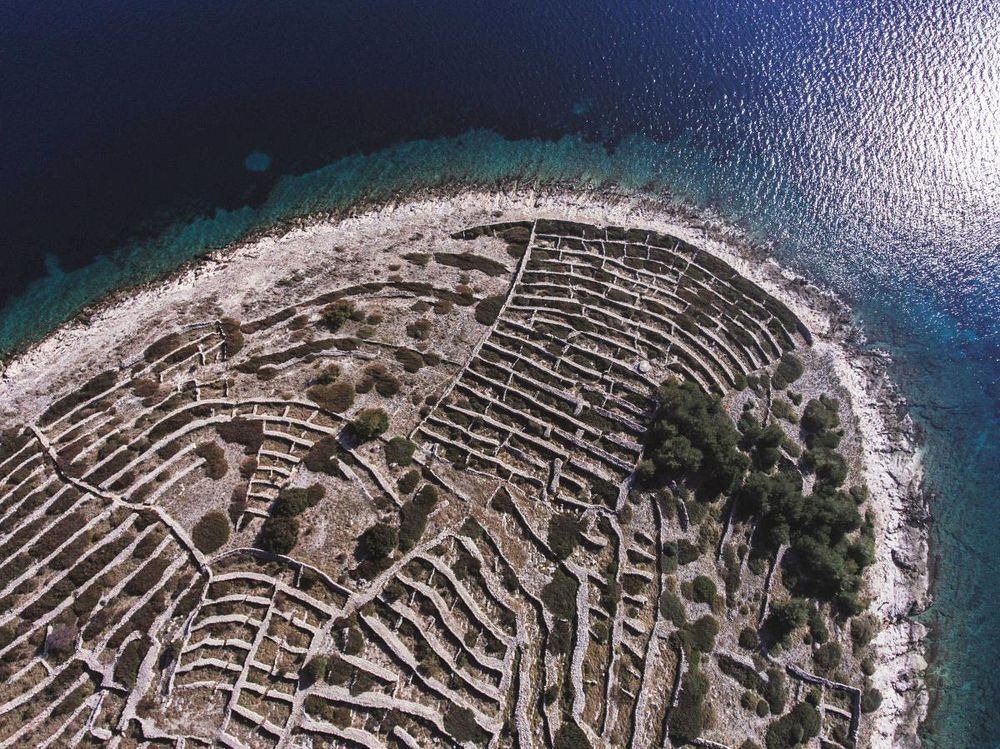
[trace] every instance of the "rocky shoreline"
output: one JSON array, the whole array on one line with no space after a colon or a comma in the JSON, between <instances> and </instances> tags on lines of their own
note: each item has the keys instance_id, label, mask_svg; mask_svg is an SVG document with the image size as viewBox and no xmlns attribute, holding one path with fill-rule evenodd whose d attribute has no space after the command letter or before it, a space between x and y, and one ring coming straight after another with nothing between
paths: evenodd
<instances>
[{"instance_id":1,"label":"rocky shoreline","mask_svg":"<svg viewBox=\"0 0 1000 749\"><path fill-rule=\"evenodd\" d=\"M863 334L850 324L848 308L833 295L770 260L766 249L751 244L738 232L689 208L665 206L661 199L623 195L612 189L581 191L562 186L528 190L516 184L480 190L456 186L397 197L384 204L361 204L334 213L302 217L253 234L236 244L185 264L170 276L119 291L78 314L74 319L0 364L0 387L5 392L0 415L32 419L55 387L95 372L103 354L144 338L149 327L180 316L178 310L212 302L223 308L235 308L259 289L278 287L280 280L316 261L303 246L308 238L364 242L405 225L470 225L538 216L616 225L638 225L675 235L720 256L741 273L786 303L812 330L815 346L832 360L837 378L849 395L851 409L863 446L860 456L877 520L876 562L866 576L872 599L869 609L883 625L875 643L879 657L872 681L885 697L873 724L872 747L918 746L917 729L927 716L929 700L924 677L926 628L911 618L929 605L928 500L923 488L919 439L903 401L886 376L887 356L866 349Z\"/></svg>"}]
</instances>

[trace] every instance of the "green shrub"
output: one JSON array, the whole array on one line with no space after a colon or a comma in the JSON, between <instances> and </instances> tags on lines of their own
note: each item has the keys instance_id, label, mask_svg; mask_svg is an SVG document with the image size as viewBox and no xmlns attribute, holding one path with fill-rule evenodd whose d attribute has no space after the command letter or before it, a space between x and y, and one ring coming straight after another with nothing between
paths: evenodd
<instances>
[{"instance_id":1,"label":"green shrub","mask_svg":"<svg viewBox=\"0 0 1000 749\"><path fill-rule=\"evenodd\" d=\"M677 557L679 565L685 565L693 562L700 558L702 553L699 547L686 539L681 539L677 541Z\"/></svg>"},{"instance_id":2,"label":"green shrub","mask_svg":"<svg viewBox=\"0 0 1000 749\"><path fill-rule=\"evenodd\" d=\"M306 389L306 395L324 409L337 413L342 413L347 410L353 405L355 398L355 386L350 380L341 379L329 385L314 385Z\"/></svg>"},{"instance_id":3,"label":"green shrub","mask_svg":"<svg viewBox=\"0 0 1000 749\"><path fill-rule=\"evenodd\" d=\"M351 317L354 310L354 304L348 300L339 300L323 308L320 316L323 323L329 329L334 332L338 331Z\"/></svg>"},{"instance_id":4,"label":"green shrub","mask_svg":"<svg viewBox=\"0 0 1000 749\"><path fill-rule=\"evenodd\" d=\"M820 644L827 642L829 635L825 620L821 611L817 609L813 609L809 615L809 632L813 642Z\"/></svg>"},{"instance_id":5,"label":"green shrub","mask_svg":"<svg viewBox=\"0 0 1000 749\"><path fill-rule=\"evenodd\" d=\"M696 670L689 670L683 679L677 706L670 712L668 724L668 733L675 742L689 742L699 737L704 728L705 720L704 699L708 692L709 686L707 679Z\"/></svg>"},{"instance_id":6,"label":"green shrub","mask_svg":"<svg viewBox=\"0 0 1000 749\"><path fill-rule=\"evenodd\" d=\"M751 651L756 651L760 645L760 639L756 631L752 628L748 627L744 627L739 634L739 643L741 647Z\"/></svg>"},{"instance_id":7,"label":"green shrub","mask_svg":"<svg viewBox=\"0 0 1000 749\"><path fill-rule=\"evenodd\" d=\"M475 308L475 319L482 324L487 326L491 325L496 321L503 307L504 299L502 295L487 296L479 302Z\"/></svg>"},{"instance_id":8,"label":"green shrub","mask_svg":"<svg viewBox=\"0 0 1000 749\"><path fill-rule=\"evenodd\" d=\"M409 471L397 480L397 489L403 494L408 494L415 489L420 479L420 472L414 469Z\"/></svg>"},{"instance_id":9,"label":"green shrub","mask_svg":"<svg viewBox=\"0 0 1000 749\"><path fill-rule=\"evenodd\" d=\"M576 597L579 584L577 579L558 567L550 581L543 589L541 598L544 604L553 616L559 619L572 620L576 612Z\"/></svg>"},{"instance_id":10,"label":"green shrub","mask_svg":"<svg viewBox=\"0 0 1000 749\"><path fill-rule=\"evenodd\" d=\"M809 605L807 601L794 598L786 602L772 604L767 620L764 626L764 630L772 642L786 643L791 633L806 623L809 611Z\"/></svg>"},{"instance_id":11,"label":"green shrub","mask_svg":"<svg viewBox=\"0 0 1000 749\"><path fill-rule=\"evenodd\" d=\"M803 374L804 370L803 364L799 358L790 352L786 352L782 357L774 373L771 378L771 382L773 390L781 390L787 387L791 383L795 381Z\"/></svg>"},{"instance_id":12,"label":"green shrub","mask_svg":"<svg viewBox=\"0 0 1000 749\"><path fill-rule=\"evenodd\" d=\"M252 421L241 417L237 417L228 422L221 423L216 425L216 430L223 442L239 444L243 447L246 455L253 455L258 452L263 440L263 421Z\"/></svg>"},{"instance_id":13,"label":"green shrub","mask_svg":"<svg viewBox=\"0 0 1000 749\"><path fill-rule=\"evenodd\" d=\"M824 395L817 399L811 399L806 405L800 421L802 430L806 436L807 444L811 446L813 441L819 436L839 427L839 402Z\"/></svg>"},{"instance_id":14,"label":"green shrub","mask_svg":"<svg viewBox=\"0 0 1000 749\"><path fill-rule=\"evenodd\" d=\"M256 540L257 546L263 550L282 555L288 554L296 545L299 531L299 524L297 518L280 516L266 519Z\"/></svg>"},{"instance_id":15,"label":"green shrub","mask_svg":"<svg viewBox=\"0 0 1000 749\"><path fill-rule=\"evenodd\" d=\"M717 620L712 615L705 615L686 626L684 633L687 641L691 648L704 653L711 652L714 646L719 627Z\"/></svg>"},{"instance_id":16,"label":"green shrub","mask_svg":"<svg viewBox=\"0 0 1000 749\"><path fill-rule=\"evenodd\" d=\"M786 679L784 674L779 668L769 668L766 673L768 679L765 683L762 690L762 696L767 703L771 713L775 715L782 713L784 711L787 695Z\"/></svg>"},{"instance_id":17,"label":"green shrub","mask_svg":"<svg viewBox=\"0 0 1000 749\"><path fill-rule=\"evenodd\" d=\"M569 557L579 544L580 540L581 525L576 516L568 513L557 513L550 518L548 528L548 544L557 558L561 561Z\"/></svg>"},{"instance_id":18,"label":"green shrub","mask_svg":"<svg viewBox=\"0 0 1000 749\"><path fill-rule=\"evenodd\" d=\"M798 417L791 403L781 398L775 398L771 404L771 412L776 417L784 420L791 424L798 424Z\"/></svg>"},{"instance_id":19,"label":"green shrub","mask_svg":"<svg viewBox=\"0 0 1000 749\"><path fill-rule=\"evenodd\" d=\"M228 472L228 465L225 458L225 454L221 447L215 442L206 442L198 445L194 451L197 456L205 460L205 468L206 474L210 479L217 480L222 478Z\"/></svg>"},{"instance_id":20,"label":"green shrub","mask_svg":"<svg viewBox=\"0 0 1000 749\"><path fill-rule=\"evenodd\" d=\"M862 694L860 704L861 711L866 714L874 712L880 707L882 700L882 694L877 688L867 688Z\"/></svg>"},{"instance_id":21,"label":"green shrub","mask_svg":"<svg viewBox=\"0 0 1000 749\"><path fill-rule=\"evenodd\" d=\"M717 594L717 588L713 580L704 575L699 575L693 579L693 601L711 605L715 601Z\"/></svg>"},{"instance_id":22,"label":"green shrub","mask_svg":"<svg viewBox=\"0 0 1000 749\"><path fill-rule=\"evenodd\" d=\"M201 517L192 529L192 541L199 550L206 554L213 553L228 542L230 535L230 526L228 520L224 514L218 511L210 511Z\"/></svg>"},{"instance_id":23,"label":"green shrub","mask_svg":"<svg viewBox=\"0 0 1000 749\"><path fill-rule=\"evenodd\" d=\"M840 664L842 655L840 646L835 642L827 642L822 645L813 652L813 660L820 672L825 673L829 673L835 670Z\"/></svg>"},{"instance_id":24,"label":"green shrub","mask_svg":"<svg viewBox=\"0 0 1000 749\"><path fill-rule=\"evenodd\" d=\"M356 552L356 556L361 559L381 560L389 557L395 550L399 542L399 529L385 523L377 523L365 530L359 538Z\"/></svg>"},{"instance_id":25,"label":"green shrub","mask_svg":"<svg viewBox=\"0 0 1000 749\"><path fill-rule=\"evenodd\" d=\"M387 431L389 424L388 415L384 409L378 408L361 409L351 423L352 432L359 441L366 442L376 438Z\"/></svg>"},{"instance_id":26,"label":"green shrub","mask_svg":"<svg viewBox=\"0 0 1000 749\"><path fill-rule=\"evenodd\" d=\"M416 445L405 437L397 436L389 440L385 446L385 458L388 465L408 466L412 464Z\"/></svg>"},{"instance_id":27,"label":"green shrub","mask_svg":"<svg viewBox=\"0 0 1000 749\"><path fill-rule=\"evenodd\" d=\"M815 447L806 451L802 457L802 465L808 470L816 474L817 481L829 487L838 487L843 484L847 477L848 473L847 463L843 456L834 450L821 447Z\"/></svg>"},{"instance_id":28,"label":"green shrub","mask_svg":"<svg viewBox=\"0 0 1000 749\"><path fill-rule=\"evenodd\" d=\"M659 602L659 611L663 617L672 621L675 626L680 627L684 626L686 622L686 614L684 605L678 596L669 590L665 590L661 595Z\"/></svg>"},{"instance_id":29,"label":"green shrub","mask_svg":"<svg viewBox=\"0 0 1000 749\"><path fill-rule=\"evenodd\" d=\"M767 749L793 749L819 734L820 726L820 716L815 707L807 702L803 702L798 704L786 715L771 723L766 732L765 741Z\"/></svg>"},{"instance_id":30,"label":"green shrub","mask_svg":"<svg viewBox=\"0 0 1000 749\"><path fill-rule=\"evenodd\" d=\"M869 644L877 633L878 629L876 620L870 614L852 618L850 625L850 632L855 648L859 649Z\"/></svg>"}]
</instances>

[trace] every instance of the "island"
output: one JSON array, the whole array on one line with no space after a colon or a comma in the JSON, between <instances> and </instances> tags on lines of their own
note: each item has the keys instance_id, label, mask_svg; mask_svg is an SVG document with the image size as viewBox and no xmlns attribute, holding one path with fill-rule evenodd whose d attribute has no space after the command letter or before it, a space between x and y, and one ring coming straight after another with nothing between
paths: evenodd
<instances>
[{"instance_id":1,"label":"island","mask_svg":"<svg viewBox=\"0 0 1000 749\"><path fill-rule=\"evenodd\" d=\"M843 305L716 222L642 199L600 193L512 188L413 196L332 216L309 217L210 254L166 279L116 294L5 362L0 388L0 746L281 747L858 747L916 746L915 728L927 711L923 626L914 618L928 603L927 522L917 436L885 373L885 358L864 346Z\"/></svg>"}]
</instances>

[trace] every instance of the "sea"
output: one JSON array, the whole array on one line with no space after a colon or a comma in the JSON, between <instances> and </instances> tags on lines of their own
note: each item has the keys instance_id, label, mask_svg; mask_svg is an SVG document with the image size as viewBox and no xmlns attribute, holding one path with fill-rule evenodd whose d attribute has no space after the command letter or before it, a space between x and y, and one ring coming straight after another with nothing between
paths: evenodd
<instances>
[{"instance_id":1,"label":"sea","mask_svg":"<svg viewBox=\"0 0 1000 749\"><path fill-rule=\"evenodd\" d=\"M632 0L625 2L546 0L364 0L262 0L246 3L197 0L6 0L0 6L0 353L0 357L41 337L84 306L121 287L157 278L205 252L290 218L435 187L574 184L652 195L720 217L771 248L776 259L837 292L850 303L870 346L892 355L891 371L920 430L934 522L935 603L919 618L932 627L933 711L921 737L929 747L1000 747L1000 287L1000 7L995 0Z\"/></svg>"}]
</instances>

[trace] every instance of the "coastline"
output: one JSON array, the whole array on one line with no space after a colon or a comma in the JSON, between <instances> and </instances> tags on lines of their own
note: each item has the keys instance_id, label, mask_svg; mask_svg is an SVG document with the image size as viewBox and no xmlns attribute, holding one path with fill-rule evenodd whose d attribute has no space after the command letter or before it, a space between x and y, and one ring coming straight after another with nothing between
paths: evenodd
<instances>
[{"instance_id":1,"label":"coastline","mask_svg":"<svg viewBox=\"0 0 1000 749\"><path fill-rule=\"evenodd\" d=\"M851 408L864 447L862 456L878 530L875 563L866 578L874 596L870 608L883 624L875 643L879 658L873 681L885 697L873 725L872 747L919 745L905 742L928 715L928 694L924 683L926 627L908 620L909 614L927 607L930 593L926 498L922 490L921 453L913 424L903 409L905 405L886 376L887 357L865 350L863 335L849 324L847 307L832 295L768 259L766 250L749 244L736 230L691 209L666 206L649 196L631 197L611 190L573 191L557 186L540 190L519 188L515 183L510 190L462 189L459 185L400 195L383 203L363 203L340 211L290 220L188 263L166 277L118 291L86 309L41 340L12 355L0 375L0 388L4 393L0 414L34 414L59 386L93 369L105 352L124 348L134 352L151 329L177 319L215 293L227 295L214 301L231 307L316 262L313 248L342 241L371 241L398 226L438 221L456 225L515 220L529 214L599 223L639 225L676 235L715 254L788 305L812 330L815 346L831 356L837 377L849 394ZM54 390L32 391L32 382L54 383Z\"/></svg>"}]
</instances>

